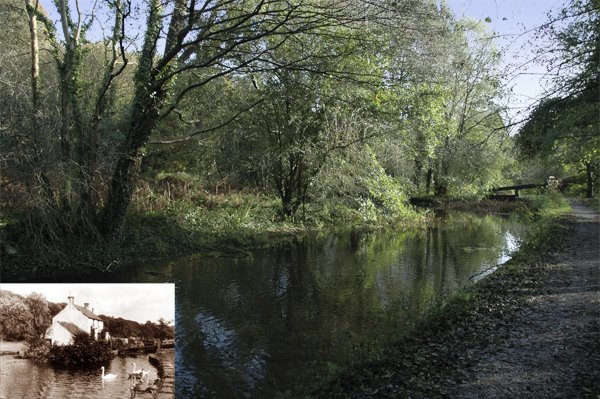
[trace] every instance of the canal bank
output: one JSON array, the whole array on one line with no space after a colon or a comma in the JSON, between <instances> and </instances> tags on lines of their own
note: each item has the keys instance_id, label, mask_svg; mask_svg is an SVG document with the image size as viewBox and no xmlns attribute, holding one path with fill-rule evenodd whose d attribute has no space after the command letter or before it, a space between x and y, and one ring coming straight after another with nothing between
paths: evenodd
<instances>
[{"instance_id":1,"label":"canal bank","mask_svg":"<svg viewBox=\"0 0 600 399\"><path fill-rule=\"evenodd\" d=\"M598 262L600 258L600 224L598 214L576 202L571 217L558 220L541 222L542 227L510 263L477 284L458 293L442 304L432 309L422 322L374 359L354 365L340 373L323 388L314 391L313 396L325 398L404 397L450 397L465 398L498 397L555 398L564 397L596 397L600 392L600 300Z\"/></svg>"},{"instance_id":2,"label":"canal bank","mask_svg":"<svg viewBox=\"0 0 600 399\"><path fill-rule=\"evenodd\" d=\"M159 389L153 395L153 399L175 399L175 382L174 359L174 352L157 352L157 353L149 355L149 360L151 364L157 368L160 381L159 384Z\"/></svg>"}]
</instances>

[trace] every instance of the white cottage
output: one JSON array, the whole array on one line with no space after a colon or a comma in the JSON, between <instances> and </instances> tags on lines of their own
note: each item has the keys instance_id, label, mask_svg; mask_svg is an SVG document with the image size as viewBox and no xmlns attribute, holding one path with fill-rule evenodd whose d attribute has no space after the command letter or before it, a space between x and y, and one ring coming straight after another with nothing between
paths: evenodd
<instances>
[{"instance_id":1,"label":"white cottage","mask_svg":"<svg viewBox=\"0 0 600 399\"><path fill-rule=\"evenodd\" d=\"M68 345L73 343L73 336L80 332L86 332L95 340L99 339L104 328L102 319L93 313L89 307L89 303L84 303L84 307L74 304L74 296L69 296L67 306L53 317L51 326L46 331L45 338L51 341L52 345Z\"/></svg>"}]
</instances>

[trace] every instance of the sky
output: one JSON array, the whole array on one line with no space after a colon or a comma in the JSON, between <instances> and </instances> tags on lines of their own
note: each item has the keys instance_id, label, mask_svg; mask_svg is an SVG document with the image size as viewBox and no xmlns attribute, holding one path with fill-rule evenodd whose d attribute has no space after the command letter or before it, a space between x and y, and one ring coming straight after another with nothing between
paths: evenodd
<instances>
[{"instance_id":1,"label":"sky","mask_svg":"<svg viewBox=\"0 0 600 399\"><path fill-rule=\"evenodd\" d=\"M486 24L495 37L498 47L503 52L503 64L508 74L504 81L505 86L513 88L513 94L509 102L513 119L522 118L527 112L529 108L543 94L545 89L549 89L548 82L545 76L545 68L531 61L537 47L545 45L539 42L532 43L536 28L548 21L548 12L555 14L567 4L568 0L445 0L457 17L466 17L481 21ZM484 22L487 17L491 22Z\"/></svg>"},{"instance_id":2,"label":"sky","mask_svg":"<svg viewBox=\"0 0 600 399\"><path fill-rule=\"evenodd\" d=\"M66 302L69 295L73 296L75 304L82 306L87 302L97 315L103 315L122 318L144 323L149 320L156 323L160 318L174 322L175 292L174 284L9 284L1 283L0 289L26 296L34 292L42 294L48 301L57 303Z\"/></svg>"}]
</instances>

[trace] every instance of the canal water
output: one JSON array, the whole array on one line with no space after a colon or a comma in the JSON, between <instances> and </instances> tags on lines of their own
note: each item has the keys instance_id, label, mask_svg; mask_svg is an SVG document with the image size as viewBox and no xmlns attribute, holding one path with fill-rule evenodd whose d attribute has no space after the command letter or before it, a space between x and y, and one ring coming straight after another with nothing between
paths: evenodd
<instances>
[{"instance_id":1,"label":"canal water","mask_svg":"<svg viewBox=\"0 0 600 399\"><path fill-rule=\"evenodd\" d=\"M345 233L308 238L289 248L258 254L248 258L202 258L194 257L140 264L124 270L123 279L129 281L176 282L176 386L178 398L273 397L279 394L287 395L299 387L307 387L321 374L377 349L397 331L416 318L437 298L469 283L469 279L509 259L511 252L517 249L524 226L499 216L479 216L467 213L447 213L437 219L433 226L410 232Z\"/></svg>"},{"instance_id":2,"label":"canal water","mask_svg":"<svg viewBox=\"0 0 600 399\"><path fill-rule=\"evenodd\" d=\"M287 396L299 388L309 388L319 375L376 351L398 331L415 320L437 298L465 285L507 260L527 229L519 223L500 216L459 213L447 213L438 217L431 226L406 232L339 233L305 238L293 245L243 258L205 258L196 256L128 265L113 273L90 277L87 281L158 283L171 282L176 283L176 398L238 398ZM99 375L78 376L45 368L34 368L28 363L17 363L10 368L20 367L25 379L14 388L9 398L74 397L70 385L84 392L89 389L90 397L129 397L123 381L101 384ZM128 361L113 365L122 375ZM34 396L19 396L24 388L33 389ZM59 396L44 396L49 391L57 392ZM40 382L50 380L51 388Z\"/></svg>"},{"instance_id":3,"label":"canal water","mask_svg":"<svg viewBox=\"0 0 600 399\"><path fill-rule=\"evenodd\" d=\"M148 361L148 356L128 357L115 357L106 367L106 373L117 374L116 378L112 380L102 380L100 367L87 370L63 370L44 365L39 365L28 359L16 359L10 355L0 356L0 399L86 399L131 398L130 381L127 376L133 369L132 363L136 362L136 369L143 369L149 371L150 382L157 378L157 370Z\"/></svg>"}]
</instances>

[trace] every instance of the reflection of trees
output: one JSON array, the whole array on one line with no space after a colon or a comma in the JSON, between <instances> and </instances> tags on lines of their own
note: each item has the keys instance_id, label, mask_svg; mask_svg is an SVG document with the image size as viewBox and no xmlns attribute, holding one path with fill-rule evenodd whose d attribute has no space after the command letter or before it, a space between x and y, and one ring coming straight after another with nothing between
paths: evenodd
<instances>
[{"instance_id":1,"label":"reflection of trees","mask_svg":"<svg viewBox=\"0 0 600 399\"><path fill-rule=\"evenodd\" d=\"M482 266L496 260L503 247L504 234L501 233L506 229L506 224L501 218L489 216L483 217L467 214L453 213L445 216L444 221L429 228L426 233L418 237L407 246L401 263L410 264L415 261L415 268L414 281L407 282L411 295L410 303L426 303L434 298L438 294L447 292L464 283L470 275L480 270Z\"/></svg>"},{"instance_id":2,"label":"reflection of trees","mask_svg":"<svg viewBox=\"0 0 600 399\"><path fill-rule=\"evenodd\" d=\"M294 247L251 259L209 259L192 261L173 269L178 286L178 312L182 312L177 327L178 334L184 330L186 335L177 340L186 344L185 356L194 359L195 371L203 382L220 392L250 388L247 378L261 379L251 389L260 389L260 384L275 380L281 389L286 383L316 369L315 362L347 358L359 342L372 342L386 336L389 326L401 323L407 315L416 313L440 293L450 290L463 283L486 262L494 261L501 250L506 222L496 217L481 217L465 214L447 214L443 220L428 228L410 233L350 233L305 240ZM219 359L206 352L207 326L200 327L194 320L201 313L209 316L235 338ZM239 362L239 367L223 366L222 356Z\"/></svg>"}]
</instances>

